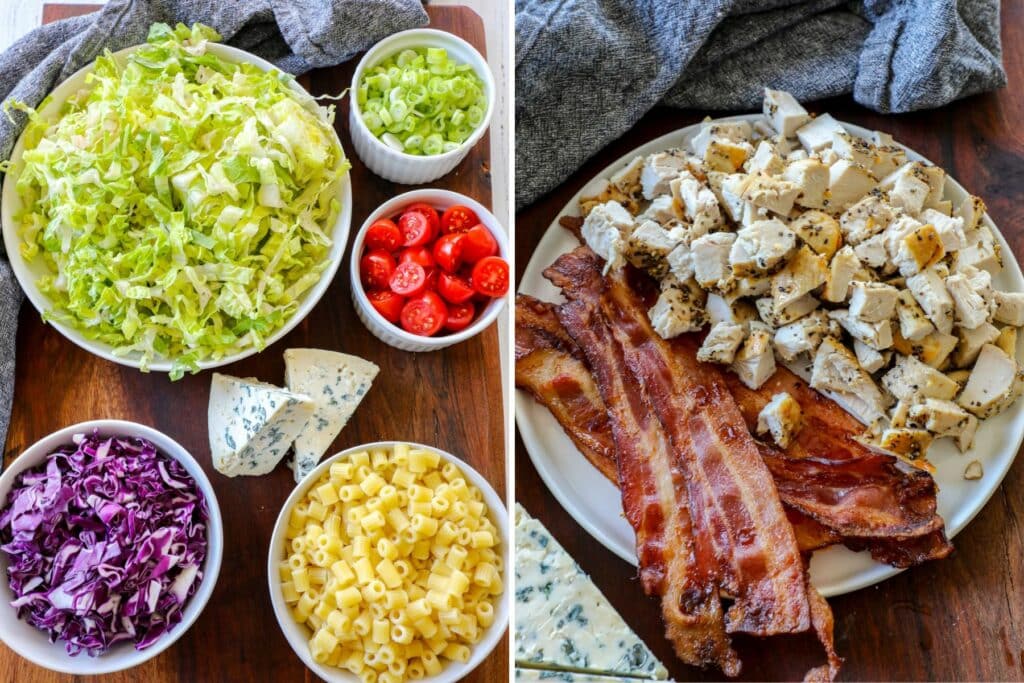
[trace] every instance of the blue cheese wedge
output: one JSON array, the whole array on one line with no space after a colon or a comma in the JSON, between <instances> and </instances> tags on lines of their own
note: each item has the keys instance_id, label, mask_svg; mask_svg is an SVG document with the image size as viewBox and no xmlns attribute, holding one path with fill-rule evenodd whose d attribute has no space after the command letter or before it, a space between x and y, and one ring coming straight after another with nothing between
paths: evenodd
<instances>
[{"instance_id":1,"label":"blue cheese wedge","mask_svg":"<svg viewBox=\"0 0 1024 683\"><path fill-rule=\"evenodd\" d=\"M516 574L515 637L517 666L603 675L664 680L667 676L666 669L629 627L578 565L538 521L530 517L522 507L517 504L515 530Z\"/></svg>"},{"instance_id":2,"label":"blue cheese wedge","mask_svg":"<svg viewBox=\"0 0 1024 683\"><path fill-rule=\"evenodd\" d=\"M532 669L517 667L515 671L515 681L527 683L546 681L572 683L636 683L640 679L629 677L595 675L588 673L577 673L568 671L537 669Z\"/></svg>"},{"instance_id":3,"label":"blue cheese wedge","mask_svg":"<svg viewBox=\"0 0 1024 683\"><path fill-rule=\"evenodd\" d=\"M315 405L311 398L251 378L241 379L216 373L212 377L208 417L208 422L212 460L216 470L229 477L241 475L257 476L269 473L284 456L314 413Z\"/></svg>"},{"instance_id":4,"label":"blue cheese wedge","mask_svg":"<svg viewBox=\"0 0 1024 683\"><path fill-rule=\"evenodd\" d=\"M301 481L316 465L359 406L379 371L379 367L371 362L355 356L326 350L312 349L287 349L284 354L286 369L286 384L291 391L311 397L315 403L315 409L312 417L295 439L293 467L295 482Z\"/></svg>"}]
</instances>

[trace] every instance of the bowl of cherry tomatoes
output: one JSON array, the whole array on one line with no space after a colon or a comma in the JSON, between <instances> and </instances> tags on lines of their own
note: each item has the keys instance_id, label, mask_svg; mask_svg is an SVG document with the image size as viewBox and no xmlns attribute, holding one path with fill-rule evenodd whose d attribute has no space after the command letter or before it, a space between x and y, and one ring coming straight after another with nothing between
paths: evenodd
<instances>
[{"instance_id":1,"label":"bowl of cherry tomatoes","mask_svg":"<svg viewBox=\"0 0 1024 683\"><path fill-rule=\"evenodd\" d=\"M472 337L494 322L504 305L510 286L509 249L505 230L485 207L469 197L447 190L427 189L406 192L384 203L367 218L355 238L350 257L350 275L353 300L358 317L377 338L401 350L421 352L442 349Z\"/></svg>"}]
</instances>

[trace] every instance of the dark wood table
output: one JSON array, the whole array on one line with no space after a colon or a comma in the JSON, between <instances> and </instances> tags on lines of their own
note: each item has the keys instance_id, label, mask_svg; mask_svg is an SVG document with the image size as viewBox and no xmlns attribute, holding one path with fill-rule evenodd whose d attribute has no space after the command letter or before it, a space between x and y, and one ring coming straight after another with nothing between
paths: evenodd
<instances>
[{"instance_id":1,"label":"dark wood table","mask_svg":"<svg viewBox=\"0 0 1024 683\"><path fill-rule=\"evenodd\" d=\"M90 419L113 418L137 421L163 431L187 448L205 468L215 489L224 519L225 555L216 590L197 622L171 648L138 668L101 679L114 682L319 681L292 652L274 617L267 590L266 559L273 524L294 483L291 471L282 465L268 476L228 478L216 472L210 463L206 417L211 371L172 382L161 373L146 374L96 358L61 337L26 301L19 320L15 399L3 460L8 463L27 446L58 428ZM283 384L283 350L296 346L341 350L376 362L382 370L361 406L329 452L383 439L409 440L434 445L462 457L489 480L501 496L505 496L505 440L497 327L493 326L475 338L440 352L417 354L395 350L374 338L358 320L351 304L347 257L330 289L305 321L278 343L252 357L221 369L229 374ZM335 126L352 163L353 235L371 211L384 201L411 188L390 183L372 175L354 154L348 130L347 100L339 103ZM464 193L488 206L491 202L489 136L485 136L457 169L431 185ZM465 6L428 7L433 26L459 34L484 53L485 40L482 19ZM31 664L0 643L0 683L79 681L86 679L53 673ZM311 93L337 93L348 87L358 57L346 64L309 73L301 82ZM467 680L490 683L508 678L508 635ZM91 10L90 6L47 6L44 19L51 21Z\"/></svg>"},{"instance_id":2,"label":"dark wood table","mask_svg":"<svg viewBox=\"0 0 1024 683\"><path fill-rule=\"evenodd\" d=\"M835 615L836 647L846 661L841 677L846 680L1024 680L1024 493L1024 459L1019 457L999 489L976 519L955 538L956 553L951 558L907 571L878 585L829 600ZM1024 133L1024 5L1005 2L1002 20L1004 59L1011 85L1000 92L968 98L939 110L900 115L881 115L862 108L847 97L812 103L810 108L865 127L884 130L944 168L972 193L982 197L1019 260L1024 256ZM665 639L657 600L644 597L634 569L598 544L563 510L540 479L517 434L515 497L548 527L678 680L721 680L719 671L702 671L679 663ZM599 153L568 181L516 216L516 271L520 276L542 235L558 212L583 185L608 164L646 141L695 122L715 112L656 109L642 119L630 132ZM746 680L798 680L810 667L823 661L820 646L807 636L759 642L751 638L737 641Z\"/></svg>"}]
</instances>

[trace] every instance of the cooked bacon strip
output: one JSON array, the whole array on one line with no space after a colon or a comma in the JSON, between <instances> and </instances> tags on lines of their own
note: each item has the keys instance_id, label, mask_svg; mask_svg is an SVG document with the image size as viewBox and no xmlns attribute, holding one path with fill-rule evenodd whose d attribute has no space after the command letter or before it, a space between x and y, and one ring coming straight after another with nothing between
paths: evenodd
<instances>
[{"instance_id":1,"label":"cooked bacon strip","mask_svg":"<svg viewBox=\"0 0 1024 683\"><path fill-rule=\"evenodd\" d=\"M653 409L665 429L686 482L698 556L708 555L718 560L719 586L736 599L726 614L726 630L762 636L806 631L811 625L805 573L793 530L785 515L772 479L717 368L696 362L688 353L674 353L675 344L662 340L651 329L641 302L619 272L602 281L600 260L589 249L581 248L560 257L544 274L571 299L592 301L601 306L636 382L644 386Z\"/></svg>"},{"instance_id":2,"label":"cooked bacon strip","mask_svg":"<svg viewBox=\"0 0 1024 683\"><path fill-rule=\"evenodd\" d=\"M614 447L608 415L590 371L585 365L578 347L567 334L555 315L553 305L521 294L516 298L515 349L515 385L528 391L541 403L548 408L583 455L610 480L617 483L617 472Z\"/></svg>"},{"instance_id":3,"label":"cooked bacon strip","mask_svg":"<svg viewBox=\"0 0 1024 683\"><path fill-rule=\"evenodd\" d=\"M635 531L641 581L647 594L660 595L666 633L680 659L689 664L702 667L715 664L730 676L738 675L741 665L725 631L722 607L714 577L715 560L695 552L685 484L678 469L662 425L649 410L641 389L623 372L625 365L621 349L614 339L603 316L593 301L580 300L559 307L558 318L586 355L607 409L615 443L624 512Z\"/></svg>"}]
</instances>

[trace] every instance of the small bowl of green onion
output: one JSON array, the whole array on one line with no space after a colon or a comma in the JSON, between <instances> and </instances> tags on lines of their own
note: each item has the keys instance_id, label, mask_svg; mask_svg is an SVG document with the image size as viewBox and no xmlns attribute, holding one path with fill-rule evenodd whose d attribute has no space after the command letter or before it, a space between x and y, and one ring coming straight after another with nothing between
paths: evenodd
<instances>
[{"instance_id":1,"label":"small bowl of green onion","mask_svg":"<svg viewBox=\"0 0 1024 683\"><path fill-rule=\"evenodd\" d=\"M350 101L350 129L354 147L359 157L375 174L397 183L418 184L433 181L454 169L486 132L494 105L495 89L492 75L484 57L466 41L449 33L432 29L414 29L394 34L379 42L365 54L355 70Z\"/></svg>"}]
</instances>

